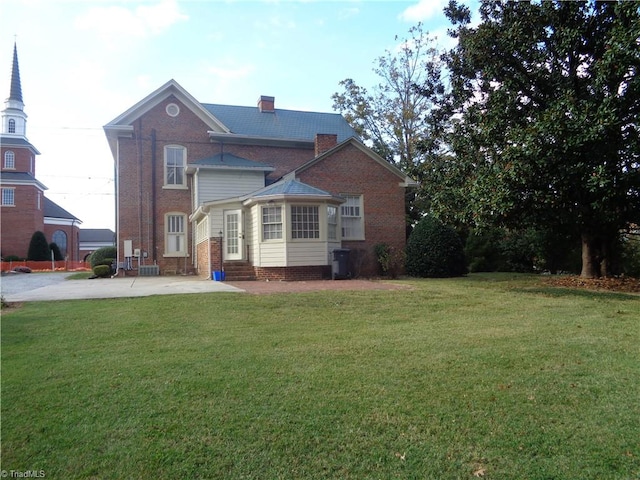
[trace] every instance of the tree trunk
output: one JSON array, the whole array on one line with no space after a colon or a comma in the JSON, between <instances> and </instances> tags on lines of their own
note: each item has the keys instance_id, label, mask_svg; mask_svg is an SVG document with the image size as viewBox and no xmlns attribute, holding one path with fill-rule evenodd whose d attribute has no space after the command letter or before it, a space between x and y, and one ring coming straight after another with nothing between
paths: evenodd
<instances>
[{"instance_id":1,"label":"tree trunk","mask_svg":"<svg viewBox=\"0 0 640 480\"><path fill-rule=\"evenodd\" d=\"M594 278L598 277L599 271L599 265L596 259L597 248L596 247L596 242L593 236L584 233L581 235L582 245L582 268L580 276L584 278Z\"/></svg>"}]
</instances>

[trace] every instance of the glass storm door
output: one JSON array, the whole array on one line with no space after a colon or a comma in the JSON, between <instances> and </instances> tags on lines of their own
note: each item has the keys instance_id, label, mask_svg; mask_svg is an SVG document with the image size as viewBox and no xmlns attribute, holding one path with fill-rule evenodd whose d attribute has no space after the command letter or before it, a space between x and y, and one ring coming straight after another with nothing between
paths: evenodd
<instances>
[{"instance_id":1,"label":"glass storm door","mask_svg":"<svg viewBox=\"0 0 640 480\"><path fill-rule=\"evenodd\" d=\"M241 223L241 210L232 210L224 212L224 222L225 250L225 254L224 258L227 260L238 260L242 259L243 239L243 235Z\"/></svg>"}]
</instances>

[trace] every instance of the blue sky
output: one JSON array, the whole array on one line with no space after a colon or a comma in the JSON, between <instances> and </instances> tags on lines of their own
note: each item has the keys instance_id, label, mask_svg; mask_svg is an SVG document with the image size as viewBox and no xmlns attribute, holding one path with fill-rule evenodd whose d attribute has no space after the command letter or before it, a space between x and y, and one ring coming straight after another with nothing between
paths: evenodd
<instances>
[{"instance_id":1,"label":"blue sky","mask_svg":"<svg viewBox=\"0 0 640 480\"><path fill-rule=\"evenodd\" d=\"M45 195L83 221L82 228L114 228L113 161L101 127L169 80L175 79L200 102L255 106L259 95L274 95L277 108L332 112L331 94L340 90L339 81L352 77L359 85L370 88L378 81L372 71L375 59L398 46L396 36L403 38L417 21L446 45L448 24L442 12L447 0L377 1L275 1L150 0L146 1L56 0L0 0L0 97L8 98L13 42L17 42L25 110L28 116L27 137L40 152L35 176L49 188Z\"/></svg>"}]
</instances>

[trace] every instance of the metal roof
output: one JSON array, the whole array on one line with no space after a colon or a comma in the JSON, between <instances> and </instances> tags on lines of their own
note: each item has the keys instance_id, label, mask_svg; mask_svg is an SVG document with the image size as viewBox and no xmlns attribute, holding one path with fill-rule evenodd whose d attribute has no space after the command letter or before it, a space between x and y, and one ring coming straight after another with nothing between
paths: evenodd
<instances>
[{"instance_id":1,"label":"metal roof","mask_svg":"<svg viewBox=\"0 0 640 480\"><path fill-rule=\"evenodd\" d=\"M356 132L339 113L330 113L310 112L280 109L261 112L258 107L237 106L214 104L202 104L202 106L223 123L234 134L265 138L309 141L313 142L316 134L323 133L338 134L338 143L352 137L357 137Z\"/></svg>"},{"instance_id":2,"label":"metal roof","mask_svg":"<svg viewBox=\"0 0 640 480\"><path fill-rule=\"evenodd\" d=\"M294 179L286 180L278 182L251 196L256 197L262 197L276 195L290 195L313 196L325 196L332 197L333 195L323 190L311 186Z\"/></svg>"},{"instance_id":3,"label":"metal roof","mask_svg":"<svg viewBox=\"0 0 640 480\"><path fill-rule=\"evenodd\" d=\"M266 164L239 157L230 153L222 153L210 157L190 162L189 166L205 166L215 168L246 169L251 169L267 171L273 171L274 167Z\"/></svg>"}]
</instances>

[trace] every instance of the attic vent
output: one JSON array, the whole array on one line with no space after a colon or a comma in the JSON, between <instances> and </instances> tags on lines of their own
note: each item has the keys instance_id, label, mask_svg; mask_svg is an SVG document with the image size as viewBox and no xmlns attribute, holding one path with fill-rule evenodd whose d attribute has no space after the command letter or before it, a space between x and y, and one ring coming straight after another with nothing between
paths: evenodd
<instances>
[{"instance_id":1,"label":"attic vent","mask_svg":"<svg viewBox=\"0 0 640 480\"><path fill-rule=\"evenodd\" d=\"M180 114L180 109L178 105L174 103L171 103L166 106L166 112L169 116L174 117L178 116L179 112Z\"/></svg>"}]
</instances>

